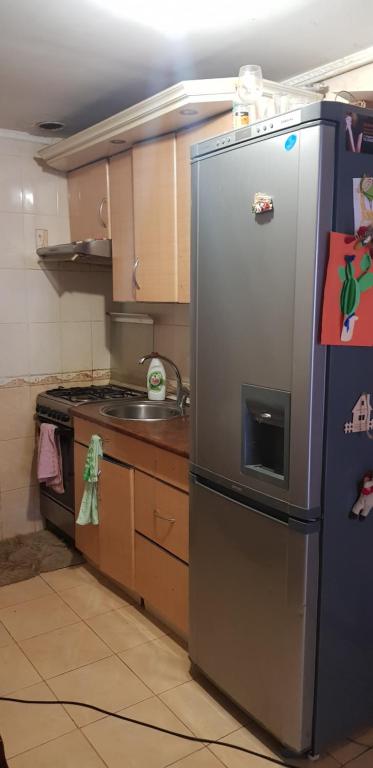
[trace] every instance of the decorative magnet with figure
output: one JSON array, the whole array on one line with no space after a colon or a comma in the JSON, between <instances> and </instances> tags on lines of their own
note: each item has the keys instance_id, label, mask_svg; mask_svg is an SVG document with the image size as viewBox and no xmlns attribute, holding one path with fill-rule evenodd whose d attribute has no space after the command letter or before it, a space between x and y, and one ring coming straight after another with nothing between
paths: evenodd
<instances>
[{"instance_id":1,"label":"decorative magnet with figure","mask_svg":"<svg viewBox=\"0 0 373 768\"><path fill-rule=\"evenodd\" d=\"M256 192L254 198L252 205L252 212L256 215L272 211L274 206L273 205L273 201L272 197L264 193Z\"/></svg>"},{"instance_id":2,"label":"decorative magnet with figure","mask_svg":"<svg viewBox=\"0 0 373 768\"><path fill-rule=\"evenodd\" d=\"M373 474L372 472L365 475L363 479L363 485L360 494L351 511L351 517L355 519L365 520L373 506Z\"/></svg>"}]
</instances>

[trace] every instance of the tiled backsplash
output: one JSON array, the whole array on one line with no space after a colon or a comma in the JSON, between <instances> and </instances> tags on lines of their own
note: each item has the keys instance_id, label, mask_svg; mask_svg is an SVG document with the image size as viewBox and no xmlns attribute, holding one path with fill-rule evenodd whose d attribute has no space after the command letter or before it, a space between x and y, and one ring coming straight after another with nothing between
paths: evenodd
<instances>
[{"instance_id":1,"label":"tiled backsplash","mask_svg":"<svg viewBox=\"0 0 373 768\"><path fill-rule=\"evenodd\" d=\"M25 135L0 130L0 495L0 538L33 531L40 525L37 484L35 470L35 424L33 418L36 394L40 391L64 382L108 380L110 364L109 327L105 314L111 307L111 272L73 265L55 265L53 269L42 269L36 254L35 228L48 229L49 244L70 242L68 211L67 184L63 175L44 170L33 158L41 143Z\"/></svg>"},{"instance_id":2,"label":"tiled backsplash","mask_svg":"<svg viewBox=\"0 0 373 768\"><path fill-rule=\"evenodd\" d=\"M112 375L115 380L145 386L147 366L138 366L138 358L155 350L173 360L179 368L185 384L189 385L190 356L189 305L137 303L126 303L123 310L130 313L147 313L154 319L154 325L118 323L112 323L111 334L111 346L112 350L111 363ZM167 368L167 375L170 381L174 378L171 370Z\"/></svg>"}]
</instances>

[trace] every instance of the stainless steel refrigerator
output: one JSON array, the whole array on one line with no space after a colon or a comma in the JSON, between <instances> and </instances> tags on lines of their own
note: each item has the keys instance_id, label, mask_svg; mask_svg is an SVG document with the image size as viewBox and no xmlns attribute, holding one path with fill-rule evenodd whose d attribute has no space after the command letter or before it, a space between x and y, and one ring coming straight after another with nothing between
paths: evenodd
<instances>
[{"instance_id":1,"label":"stainless steel refrigerator","mask_svg":"<svg viewBox=\"0 0 373 768\"><path fill-rule=\"evenodd\" d=\"M373 391L373 352L368 348L328 348L319 344L321 306L330 230L354 233L352 179L373 172L373 155L351 153L346 147L346 105L322 102L195 145L192 149L192 431L190 537L190 656L195 665L235 702L293 752L315 752L373 721L373 515L361 526L348 517L364 473L373 466L373 444L363 435L345 436L343 427L361 391ZM257 192L270 196L274 209L256 215L251 208Z\"/></svg>"}]
</instances>

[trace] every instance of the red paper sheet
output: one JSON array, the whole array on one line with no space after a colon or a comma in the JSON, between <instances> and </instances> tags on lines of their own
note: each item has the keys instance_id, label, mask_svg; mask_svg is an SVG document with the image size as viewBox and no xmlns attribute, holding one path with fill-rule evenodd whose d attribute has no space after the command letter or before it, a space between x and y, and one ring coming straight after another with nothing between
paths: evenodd
<instances>
[{"instance_id":1,"label":"red paper sheet","mask_svg":"<svg viewBox=\"0 0 373 768\"><path fill-rule=\"evenodd\" d=\"M346 265L345 256L355 256L353 263L356 279L360 276L362 271L360 265L362 258L368 249L363 246L354 247L354 243L345 243L349 235L332 232L330 236L329 257L324 293L322 318L321 343L327 345L356 346L373 346L373 286L361 292L360 301L355 313L352 338L348 341L342 341L341 336L343 325L343 317L340 304L340 299L343 282L340 277L338 270ZM373 274L372 265L368 271Z\"/></svg>"}]
</instances>

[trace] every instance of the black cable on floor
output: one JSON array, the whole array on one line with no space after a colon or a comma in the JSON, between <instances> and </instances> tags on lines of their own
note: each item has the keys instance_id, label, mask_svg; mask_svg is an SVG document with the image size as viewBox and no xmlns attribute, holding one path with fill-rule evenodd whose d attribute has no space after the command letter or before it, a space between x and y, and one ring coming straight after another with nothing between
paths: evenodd
<instances>
[{"instance_id":1,"label":"black cable on floor","mask_svg":"<svg viewBox=\"0 0 373 768\"><path fill-rule=\"evenodd\" d=\"M275 758L269 757L253 750L230 743L200 737L192 736L173 731L169 729L112 712L91 704L75 701L59 700L45 701L22 699L4 696L0 696L0 701L26 704L45 705L55 705L76 706L83 707L120 720L141 726L189 741L206 745L215 745L232 749L260 758L276 765L282 766L282 768L294 768L294 766Z\"/></svg>"}]
</instances>

